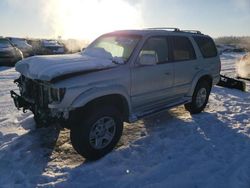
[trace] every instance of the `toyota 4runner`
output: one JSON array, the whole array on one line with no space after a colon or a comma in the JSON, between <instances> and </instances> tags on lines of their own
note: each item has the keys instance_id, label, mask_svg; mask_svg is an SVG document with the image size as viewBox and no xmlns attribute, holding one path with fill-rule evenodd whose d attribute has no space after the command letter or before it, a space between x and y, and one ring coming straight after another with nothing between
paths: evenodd
<instances>
[{"instance_id":1,"label":"toyota 4runner","mask_svg":"<svg viewBox=\"0 0 250 188\"><path fill-rule=\"evenodd\" d=\"M152 28L141 30L126 30L113 32L100 36L83 51L77 54L48 56L37 56L28 58L17 63L16 70L21 74L19 78L15 80L20 90L19 95L11 90L11 95L17 108L32 111L36 122L38 126L48 125L52 122L56 122L70 129L70 136L73 147L81 155L89 159L98 159L112 150L120 139L123 129L123 122L132 122L149 115L183 104L191 114L200 113L206 106L212 86L220 80L220 59L213 41L210 37L198 31L186 31L175 28Z\"/></svg>"}]
</instances>

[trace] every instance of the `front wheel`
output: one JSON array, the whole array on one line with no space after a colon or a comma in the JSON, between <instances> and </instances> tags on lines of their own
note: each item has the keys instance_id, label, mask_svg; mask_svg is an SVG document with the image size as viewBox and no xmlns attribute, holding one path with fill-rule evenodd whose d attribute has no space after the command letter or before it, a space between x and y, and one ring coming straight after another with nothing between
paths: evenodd
<instances>
[{"instance_id":1,"label":"front wheel","mask_svg":"<svg viewBox=\"0 0 250 188\"><path fill-rule=\"evenodd\" d=\"M87 115L83 116L78 115L78 119L71 128L70 136L72 144L75 150L81 155L87 159L91 160L95 160L101 158L112 150L115 146L119 140L122 134L123 128L123 123L121 115L118 110L114 107L110 106L111 107L102 107L91 113Z\"/></svg>"},{"instance_id":2,"label":"front wheel","mask_svg":"<svg viewBox=\"0 0 250 188\"><path fill-rule=\"evenodd\" d=\"M197 85L194 92L192 97L192 101L189 103L185 104L186 111L187 109L191 114L195 114L199 113L204 110L208 101L211 89L211 85L206 81L199 81Z\"/></svg>"},{"instance_id":3,"label":"front wheel","mask_svg":"<svg viewBox=\"0 0 250 188\"><path fill-rule=\"evenodd\" d=\"M37 129L45 127L49 127L49 126L51 123L48 119L41 116L42 115L34 114L34 120L36 124L36 128L39 128Z\"/></svg>"}]
</instances>

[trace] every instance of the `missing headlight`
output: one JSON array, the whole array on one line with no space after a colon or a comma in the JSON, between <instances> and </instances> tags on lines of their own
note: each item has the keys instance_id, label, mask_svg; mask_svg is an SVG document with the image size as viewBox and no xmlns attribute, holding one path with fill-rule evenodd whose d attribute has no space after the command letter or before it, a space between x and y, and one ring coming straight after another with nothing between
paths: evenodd
<instances>
[{"instance_id":1,"label":"missing headlight","mask_svg":"<svg viewBox=\"0 0 250 188\"><path fill-rule=\"evenodd\" d=\"M65 88L58 88L60 89L56 88L50 88L50 94L51 102L55 101L53 102L59 102L63 99L65 92Z\"/></svg>"}]
</instances>

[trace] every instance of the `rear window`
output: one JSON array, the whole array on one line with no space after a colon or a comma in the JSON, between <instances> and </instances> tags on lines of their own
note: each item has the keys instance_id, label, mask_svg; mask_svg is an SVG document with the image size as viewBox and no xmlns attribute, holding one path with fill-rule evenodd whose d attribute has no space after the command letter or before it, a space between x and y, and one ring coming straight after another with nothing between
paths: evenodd
<instances>
[{"instance_id":1,"label":"rear window","mask_svg":"<svg viewBox=\"0 0 250 188\"><path fill-rule=\"evenodd\" d=\"M195 36L194 39L196 42L204 58L209 58L218 56L217 55L217 50L215 45L213 41L210 37L205 37Z\"/></svg>"},{"instance_id":2,"label":"rear window","mask_svg":"<svg viewBox=\"0 0 250 188\"><path fill-rule=\"evenodd\" d=\"M190 41L187 37L179 36L174 36L173 38L172 36L173 42L173 49L172 47L173 53L173 57L174 61L184 61L196 59L196 57L194 49Z\"/></svg>"}]
</instances>

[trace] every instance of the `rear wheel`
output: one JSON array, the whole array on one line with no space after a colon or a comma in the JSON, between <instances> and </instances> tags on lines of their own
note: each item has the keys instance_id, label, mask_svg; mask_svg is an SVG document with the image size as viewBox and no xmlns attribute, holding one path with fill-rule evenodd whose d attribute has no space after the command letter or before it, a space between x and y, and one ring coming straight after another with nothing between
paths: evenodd
<instances>
[{"instance_id":1,"label":"rear wheel","mask_svg":"<svg viewBox=\"0 0 250 188\"><path fill-rule=\"evenodd\" d=\"M70 138L73 146L76 151L81 155L86 158L90 160L95 160L102 157L111 151L115 146L119 140L122 134L123 128L123 123L121 115L119 111L115 107L111 106L104 107L98 108L98 111L94 111L88 114L85 114L85 118L80 113L77 118L74 124L71 128Z\"/></svg>"},{"instance_id":2,"label":"rear wheel","mask_svg":"<svg viewBox=\"0 0 250 188\"><path fill-rule=\"evenodd\" d=\"M211 86L208 81L199 81L197 85L194 92L192 97L192 101L189 103L185 104L186 111L187 109L191 114L195 114L199 113L204 110L208 101L211 89Z\"/></svg>"}]
</instances>

